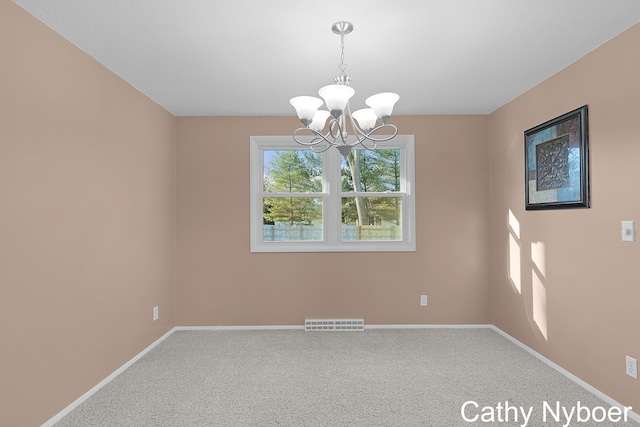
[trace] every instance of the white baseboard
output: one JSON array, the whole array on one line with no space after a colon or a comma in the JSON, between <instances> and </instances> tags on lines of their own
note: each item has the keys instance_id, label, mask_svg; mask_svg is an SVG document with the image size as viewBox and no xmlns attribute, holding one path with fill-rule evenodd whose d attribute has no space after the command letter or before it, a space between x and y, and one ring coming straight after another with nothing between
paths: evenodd
<instances>
[{"instance_id":1,"label":"white baseboard","mask_svg":"<svg viewBox=\"0 0 640 427\"><path fill-rule=\"evenodd\" d=\"M570 372L563 368L544 356L513 337L494 325L489 325L489 327L532 355L585 389L598 397L612 406L623 408L624 406L615 400L579 378ZM630 418L640 423L640 415L632 410L628 412Z\"/></svg>"},{"instance_id":2,"label":"white baseboard","mask_svg":"<svg viewBox=\"0 0 640 427\"><path fill-rule=\"evenodd\" d=\"M152 349L163 341L174 332L174 328L163 335L119 368L108 376L61 411L42 425L40 427L51 427L78 406L115 378Z\"/></svg>"},{"instance_id":3,"label":"white baseboard","mask_svg":"<svg viewBox=\"0 0 640 427\"><path fill-rule=\"evenodd\" d=\"M254 326L178 326L173 328L96 385L42 425L41 427L51 427L74 409L107 384L134 363L176 331L228 331L251 330L304 330L304 325L256 325ZM595 395L612 406L623 408L623 405L595 388L513 337L494 325L488 324L455 324L445 325L423 324L379 324L377 325L365 325L365 329L447 329L492 329L552 368ZM630 418L640 423L640 415L633 411L629 411Z\"/></svg>"},{"instance_id":4,"label":"white baseboard","mask_svg":"<svg viewBox=\"0 0 640 427\"><path fill-rule=\"evenodd\" d=\"M173 331L227 331L250 330L304 330L304 325L251 325L247 326L176 326Z\"/></svg>"},{"instance_id":5,"label":"white baseboard","mask_svg":"<svg viewBox=\"0 0 640 427\"><path fill-rule=\"evenodd\" d=\"M491 328L492 325L486 324L365 324L365 329L373 329L371 330L380 329L482 329Z\"/></svg>"},{"instance_id":6,"label":"white baseboard","mask_svg":"<svg viewBox=\"0 0 640 427\"><path fill-rule=\"evenodd\" d=\"M176 326L173 331L227 331L250 330L304 330L304 325L247 325L245 326ZM466 329L471 329L490 328L494 325L484 324L446 324L442 325L438 324L365 324L364 329L376 330L377 329Z\"/></svg>"}]
</instances>

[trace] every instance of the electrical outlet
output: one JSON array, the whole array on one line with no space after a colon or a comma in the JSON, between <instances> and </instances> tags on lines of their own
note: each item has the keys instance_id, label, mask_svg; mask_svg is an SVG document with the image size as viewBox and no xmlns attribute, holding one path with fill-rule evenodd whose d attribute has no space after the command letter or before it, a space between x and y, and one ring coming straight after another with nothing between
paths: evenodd
<instances>
[{"instance_id":1,"label":"electrical outlet","mask_svg":"<svg viewBox=\"0 0 640 427\"><path fill-rule=\"evenodd\" d=\"M153 309L153 321L154 321L158 320L159 316L159 310L158 306L155 306Z\"/></svg>"},{"instance_id":2,"label":"electrical outlet","mask_svg":"<svg viewBox=\"0 0 640 427\"><path fill-rule=\"evenodd\" d=\"M428 299L427 295L421 295L420 298L420 306L427 306L427 303Z\"/></svg>"},{"instance_id":3,"label":"electrical outlet","mask_svg":"<svg viewBox=\"0 0 640 427\"><path fill-rule=\"evenodd\" d=\"M631 377L635 379L638 379L638 368L637 359L634 358L629 356L626 356L626 374Z\"/></svg>"}]
</instances>

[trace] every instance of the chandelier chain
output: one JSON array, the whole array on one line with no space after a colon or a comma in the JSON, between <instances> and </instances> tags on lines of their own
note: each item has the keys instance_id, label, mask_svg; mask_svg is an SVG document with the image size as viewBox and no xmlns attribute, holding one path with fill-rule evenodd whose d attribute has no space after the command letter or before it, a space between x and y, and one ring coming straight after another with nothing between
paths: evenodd
<instances>
[{"instance_id":1,"label":"chandelier chain","mask_svg":"<svg viewBox=\"0 0 640 427\"><path fill-rule=\"evenodd\" d=\"M345 71L347 64L344 63L344 56L345 58L344 51L344 45L345 47L344 40L344 33L342 33L341 36L341 49L340 64L338 67L342 74L345 74Z\"/></svg>"}]
</instances>

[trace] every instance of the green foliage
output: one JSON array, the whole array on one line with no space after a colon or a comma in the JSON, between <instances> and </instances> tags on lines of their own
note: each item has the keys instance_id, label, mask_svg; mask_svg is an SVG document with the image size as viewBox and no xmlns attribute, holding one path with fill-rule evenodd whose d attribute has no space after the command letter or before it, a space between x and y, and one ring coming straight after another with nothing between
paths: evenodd
<instances>
[{"instance_id":1,"label":"green foliage","mask_svg":"<svg viewBox=\"0 0 640 427\"><path fill-rule=\"evenodd\" d=\"M400 149L380 149L375 151L354 150L342 163L342 190L346 192L391 192L400 191ZM384 222L399 224L400 218L400 198L394 197L360 197L344 198L342 204L342 212L343 222L347 224L372 225L380 224Z\"/></svg>"},{"instance_id":2,"label":"green foliage","mask_svg":"<svg viewBox=\"0 0 640 427\"><path fill-rule=\"evenodd\" d=\"M355 150L342 162L342 190L346 192L351 191L373 192L400 191L400 149L379 149L375 151Z\"/></svg>"},{"instance_id":3,"label":"green foliage","mask_svg":"<svg viewBox=\"0 0 640 427\"><path fill-rule=\"evenodd\" d=\"M270 159L265 167L264 190L270 193L311 193L307 196L287 197L282 196L265 198L263 208L263 224L286 223L290 225L309 225L322 218L322 203L320 197L313 197L313 193L322 192L322 156L309 150L280 150L268 152ZM355 150L345 159L343 158L341 167L342 191L362 193L373 192L393 192L400 191L400 149L381 149L375 151ZM342 215L344 224L375 225L386 223L399 224L401 199L396 197L370 197L363 196L342 198Z\"/></svg>"},{"instance_id":4,"label":"green foliage","mask_svg":"<svg viewBox=\"0 0 640 427\"><path fill-rule=\"evenodd\" d=\"M265 208L264 213L264 224L285 223L292 225L311 225L316 220L322 218L322 208L321 199L317 198L309 198L280 197L276 198L265 198L264 204Z\"/></svg>"},{"instance_id":5,"label":"green foliage","mask_svg":"<svg viewBox=\"0 0 640 427\"><path fill-rule=\"evenodd\" d=\"M322 158L319 154L306 150L285 150L269 152L273 156L265 168L265 191L275 193L313 193L322 191ZM321 219L322 215L322 206L321 199L316 197L275 197L271 198L265 198L263 208L263 224L286 223L291 225L312 224L314 220Z\"/></svg>"}]
</instances>

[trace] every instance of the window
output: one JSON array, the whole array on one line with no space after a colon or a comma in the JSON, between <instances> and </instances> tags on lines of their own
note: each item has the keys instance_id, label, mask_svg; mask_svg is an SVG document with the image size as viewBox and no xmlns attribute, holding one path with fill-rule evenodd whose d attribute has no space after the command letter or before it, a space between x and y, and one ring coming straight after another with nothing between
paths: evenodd
<instances>
[{"instance_id":1,"label":"window","mask_svg":"<svg viewBox=\"0 0 640 427\"><path fill-rule=\"evenodd\" d=\"M414 138L408 135L398 135L393 140L379 144L377 151L356 149L346 159L335 149L331 148L323 153L316 153L298 144L289 136L251 136L250 162L251 172L251 252L286 252L415 251Z\"/></svg>"}]
</instances>

